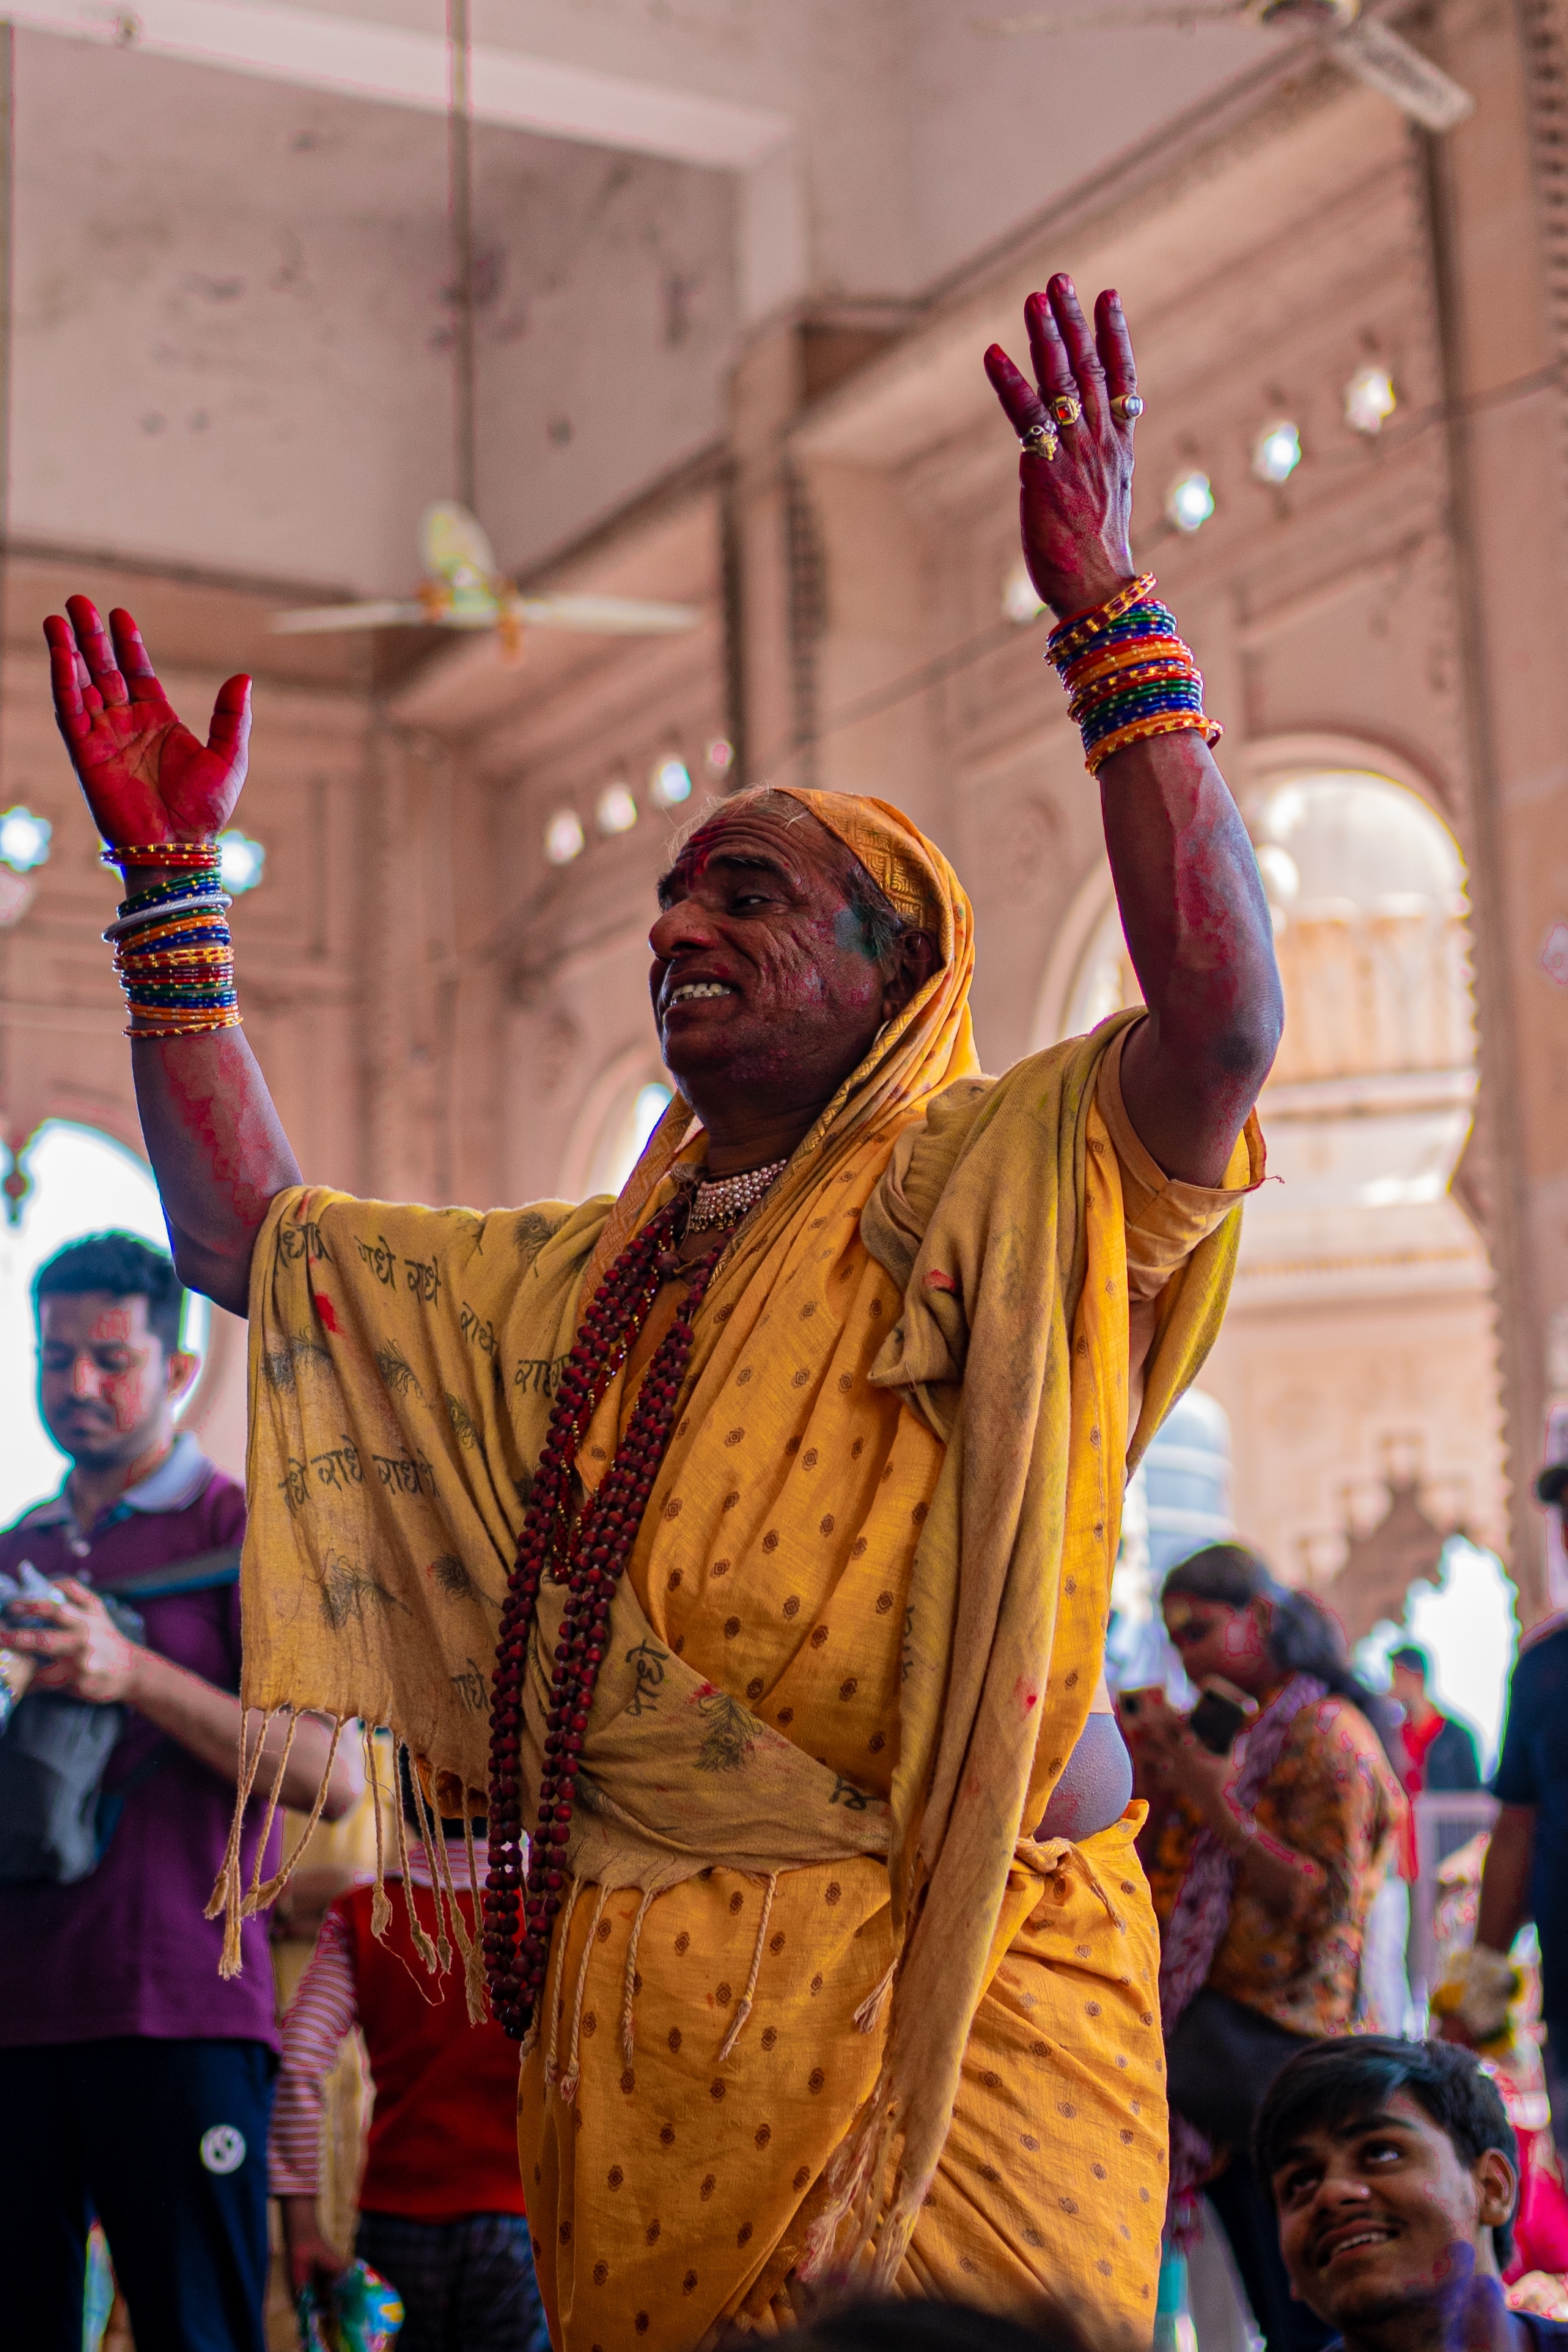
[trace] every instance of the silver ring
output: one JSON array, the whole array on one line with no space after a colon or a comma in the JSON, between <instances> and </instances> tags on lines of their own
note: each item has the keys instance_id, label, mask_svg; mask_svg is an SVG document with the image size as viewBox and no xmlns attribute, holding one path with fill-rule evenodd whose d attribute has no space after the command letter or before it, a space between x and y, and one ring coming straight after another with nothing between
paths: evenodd
<instances>
[{"instance_id":1,"label":"silver ring","mask_svg":"<svg viewBox=\"0 0 1568 2352\"><path fill-rule=\"evenodd\" d=\"M1136 392L1113 397L1110 404L1113 415L1120 422L1129 424L1134 421L1144 413L1145 403Z\"/></svg>"}]
</instances>

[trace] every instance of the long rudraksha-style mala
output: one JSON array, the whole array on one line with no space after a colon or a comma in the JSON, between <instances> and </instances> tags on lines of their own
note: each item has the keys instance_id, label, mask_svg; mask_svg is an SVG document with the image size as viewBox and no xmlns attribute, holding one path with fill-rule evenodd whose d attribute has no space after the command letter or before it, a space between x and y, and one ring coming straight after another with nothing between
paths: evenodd
<instances>
[{"instance_id":1,"label":"long rudraksha-style mala","mask_svg":"<svg viewBox=\"0 0 1568 2352\"><path fill-rule=\"evenodd\" d=\"M578 1765L601 1664L612 1596L631 1552L669 1439L692 1343L695 1315L733 1231L722 1231L708 1252L684 1266L676 1254L692 1206L685 1192L656 1214L610 1269L587 1311L560 1379L500 1621L493 1698L484 1951L493 2013L512 2039L524 2038L541 1995L555 1919L560 1907ZM629 1424L597 1493L574 1520L570 1507L574 1461L600 1401L633 1345L664 1280L684 1276L690 1287L646 1369ZM519 1767L528 1647L540 1582L547 1572L570 1588L553 1664L539 1799L525 1875Z\"/></svg>"}]
</instances>

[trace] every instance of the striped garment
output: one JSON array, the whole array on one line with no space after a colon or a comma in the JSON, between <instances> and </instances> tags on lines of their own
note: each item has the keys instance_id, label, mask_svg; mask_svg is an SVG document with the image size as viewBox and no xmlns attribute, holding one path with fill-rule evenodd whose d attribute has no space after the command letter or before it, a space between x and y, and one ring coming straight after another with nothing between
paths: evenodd
<instances>
[{"instance_id":1,"label":"striped garment","mask_svg":"<svg viewBox=\"0 0 1568 2352\"><path fill-rule=\"evenodd\" d=\"M327 1911L316 1947L282 2026L282 2056L269 2136L269 2189L274 2196L314 2196L318 2193L325 2081L344 2039L360 2025L359 1998L348 1927L335 1906ZM414 1887L431 1887L430 1864L421 1843L409 1838L410 1879ZM469 1891L466 1853L458 1846L450 1851L453 1884L461 1894ZM478 1887L483 1888L487 1848L483 1839L474 1842Z\"/></svg>"}]
</instances>

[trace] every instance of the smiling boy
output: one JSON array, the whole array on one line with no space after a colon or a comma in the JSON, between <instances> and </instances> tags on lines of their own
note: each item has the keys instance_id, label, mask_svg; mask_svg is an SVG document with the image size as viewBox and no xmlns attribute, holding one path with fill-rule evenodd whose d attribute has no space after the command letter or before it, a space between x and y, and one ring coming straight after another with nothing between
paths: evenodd
<instances>
[{"instance_id":1,"label":"smiling boy","mask_svg":"<svg viewBox=\"0 0 1568 2352\"><path fill-rule=\"evenodd\" d=\"M1568 2324L1507 2309L1500 2272L1510 2258L1519 2179L1517 2145L1497 2087L1471 2054L1450 2045L1362 2036L1323 2041L1291 2061L1276 2079L1260 2111L1255 2136L1256 2168L1270 2186L1279 2220L1281 2251L1294 2294L1340 2334L1346 2352L1427 2352L1435 2346L1464 2346L1467 2352L1530 2352L1532 2346L1568 2337Z\"/></svg>"}]
</instances>

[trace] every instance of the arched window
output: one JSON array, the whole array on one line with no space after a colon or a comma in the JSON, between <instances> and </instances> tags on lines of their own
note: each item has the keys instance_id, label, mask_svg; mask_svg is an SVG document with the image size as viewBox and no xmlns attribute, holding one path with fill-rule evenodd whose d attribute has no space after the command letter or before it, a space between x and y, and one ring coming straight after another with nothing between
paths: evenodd
<instances>
[{"instance_id":1,"label":"arched window","mask_svg":"<svg viewBox=\"0 0 1568 2352\"><path fill-rule=\"evenodd\" d=\"M1458 845L1445 825L1413 793L1374 774L1341 772L1288 780L1265 792L1253 811L1252 830L1275 920L1277 944L1289 1012L1273 1084L1418 1071L1469 1072L1476 1057L1467 953L1465 877Z\"/></svg>"},{"instance_id":2,"label":"arched window","mask_svg":"<svg viewBox=\"0 0 1568 2352\"><path fill-rule=\"evenodd\" d=\"M1286 1006L1284 1037L1263 1100L1271 1172L1284 1181L1258 1195L1249 1211L1243 1255L1253 1260L1278 1243L1295 1262L1376 1247L1369 1212L1448 1208L1446 1236L1427 1235L1427 1246L1471 1247L1445 1196L1469 1133L1476 1080L1476 1044L1469 982L1464 867L1454 835L1417 793L1381 774L1346 769L1290 774L1269 782L1250 803L1249 822L1273 918ZM1051 1027L1059 1036L1082 1033L1119 1007L1142 1002L1106 872L1102 907L1079 927L1083 939Z\"/></svg>"},{"instance_id":3,"label":"arched window","mask_svg":"<svg viewBox=\"0 0 1568 2352\"><path fill-rule=\"evenodd\" d=\"M97 1129L63 1120L47 1120L19 1155L28 1183L16 1224L0 1221L0 1426L6 1433L0 1454L0 1527L10 1523L25 1507L57 1488L66 1465L39 1420L37 1402L37 1347L30 1284L38 1266L67 1244L88 1234L119 1228L166 1251L167 1238L156 1188L145 1162L116 1140ZM198 1354L205 1350L210 1318L207 1301L188 1293L183 1342Z\"/></svg>"},{"instance_id":4,"label":"arched window","mask_svg":"<svg viewBox=\"0 0 1568 2352\"><path fill-rule=\"evenodd\" d=\"M1493 1728L1509 1644L1508 1591L1495 1559L1441 1591L1441 1609L1410 1576L1393 1462L1405 1463L1434 1545L1461 1522L1489 1541L1502 1536L1502 1457L1490 1272L1482 1238L1451 1188L1470 1130L1477 1076L1465 869L1456 837L1419 791L1327 744L1253 746L1255 783L1241 795L1273 918L1286 1005L1282 1045L1260 1104L1270 1180L1247 1202L1231 1310L1202 1378L1232 1419L1238 1524L1288 1579L1305 1578L1339 1603L1372 1601L1366 1580L1385 1567L1376 1611L1406 1638L1418 1622L1440 1647L1458 1699L1457 1656L1467 1659L1462 1705L1484 1732ZM1086 882L1064 922L1041 1000L1037 1044L1080 1033L1139 996L1105 867Z\"/></svg>"}]
</instances>

